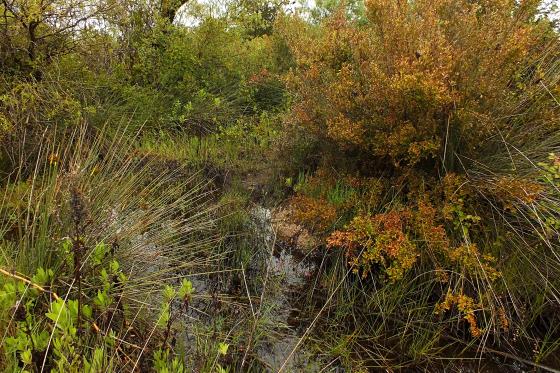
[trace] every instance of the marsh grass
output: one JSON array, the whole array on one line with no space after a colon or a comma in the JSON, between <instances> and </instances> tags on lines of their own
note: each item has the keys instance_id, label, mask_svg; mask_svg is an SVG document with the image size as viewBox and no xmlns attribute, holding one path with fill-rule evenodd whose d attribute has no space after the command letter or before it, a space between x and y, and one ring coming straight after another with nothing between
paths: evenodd
<instances>
[{"instance_id":1,"label":"marsh grass","mask_svg":"<svg viewBox=\"0 0 560 373\"><path fill-rule=\"evenodd\" d=\"M177 283L179 279L203 273L207 275L223 273L223 256L217 248L223 239L218 233L218 206L212 198L213 188L207 180L182 167L167 167L158 160L139 155L133 148L134 142L126 131L111 137L81 126L61 143L46 141L41 144L32 175L25 180L16 172L4 189L1 213L2 231L1 267L6 275L1 277L3 285L18 281L15 276L30 280L41 268L54 271L47 290L65 300L78 299L78 307L93 305L91 301L102 288L97 279L102 268L114 262L118 263L118 273L127 279L112 287L113 302L107 309L94 307L95 333L86 331L75 347L79 350L86 345L103 349L103 367L123 364L124 370L150 363L153 349L158 346L162 333L157 323L162 302L162 292L165 286ZM6 348L6 338L11 337L16 316L12 307L2 310L3 337L2 346ZM39 303L31 315L31 328L49 331L49 324L42 314L45 310ZM34 351L44 354L43 361L33 361L38 370L45 369L61 359L52 353L54 347L47 347L46 351ZM16 360L1 360L6 370L18 365L18 355L3 351ZM71 370L84 368L71 354L66 367ZM107 251L101 258L95 257L100 244L107 246ZM122 343L107 345L107 334ZM25 302L26 294L18 292L21 302ZM50 332L56 341L56 325ZM77 328L81 328L79 315Z\"/></svg>"}]
</instances>

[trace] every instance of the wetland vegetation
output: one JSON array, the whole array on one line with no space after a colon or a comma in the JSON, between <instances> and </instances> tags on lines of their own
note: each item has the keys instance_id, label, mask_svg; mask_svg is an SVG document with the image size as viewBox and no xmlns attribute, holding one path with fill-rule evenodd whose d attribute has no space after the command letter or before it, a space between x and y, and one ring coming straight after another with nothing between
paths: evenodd
<instances>
[{"instance_id":1,"label":"wetland vegetation","mask_svg":"<svg viewBox=\"0 0 560 373\"><path fill-rule=\"evenodd\" d=\"M370 371L497 372L560 371L560 47L557 3L537 0L318 0L311 3L282 0L0 0L0 370L7 372L366 372Z\"/></svg>"}]
</instances>

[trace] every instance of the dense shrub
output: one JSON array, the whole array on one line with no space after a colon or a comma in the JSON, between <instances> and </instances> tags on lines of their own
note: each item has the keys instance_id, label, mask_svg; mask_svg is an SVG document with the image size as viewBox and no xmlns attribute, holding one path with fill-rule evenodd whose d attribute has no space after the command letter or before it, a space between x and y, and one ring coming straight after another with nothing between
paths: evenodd
<instances>
[{"instance_id":1,"label":"dense shrub","mask_svg":"<svg viewBox=\"0 0 560 373\"><path fill-rule=\"evenodd\" d=\"M535 292L555 303L557 271L550 272L559 233L546 222L556 221L550 214L554 191L548 154L558 148L558 117L560 110L557 101L558 36L550 21L539 14L540 2L486 1L420 1L406 2L375 0L365 1L365 18L350 17L342 8L317 26L293 20L290 27L299 31L286 37L296 65L285 78L294 100L284 128L293 137L283 149L303 152L299 166L309 176L295 189L298 194L293 200L305 213L299 221L310 228L327 220L320 233L331 252L342 251L348 268L363 278L347 280L368 291L386 289L388 299L403 299L417 291L416 286L429 286L430 296L407 300L419 308L433 313L418 317L444 323L458 316L465 322L427 328L437 335L449 333L464 339L482 340L491 334L498 340L513 326L530 339L545 338L534 324L524 323L527 312L553 321L554 314L525 305ZM376 315L353 324L356 329L378 317L368 330L389 339L398 336L405 351L417 344L416 337L405 337L399 328L378 331L403 316L397 310L356 296L353 301L376 309ZM328 196L342 184L351 185L351 194L343 193L345 204L329 204ZM511 273L525 273L521 268L531 268L540 274L522 286ZM379 180L375 189L366 188L367 180ZM333 207L334 215L325 220L327 206ZM340 296L342 304L350 294ZM370 202L365 196L373 192Z\"/></svg>"},{"instance_id":2,"label":"dense shrub","mask_svg":"<svg viewBox=\"0 0 560 373\"><path fill-rule=\"evenodd\" d=\"M420 167L428 161L436 171L435 163L452 171L456 153L466 156L474 156L485 142L500 133L507 135L512 129L512 121L498 119L529 92L536 90L547 72L541 57L549 44L556 40L546 19L535 20L536 4L525 2L519 5L509 1L497 2L418 1L412 2L366 1L368 23L360 27L339 14L327 20L324 29L292 38L292 48L298 67L288 80L296 98L292 112L294 124L304 127L322 141L332 143L330 151L343 153L360 152L360 160L371 164L376 159L382 159L398 167ZM554 126L556 111L551 104L535 115Z\"/></svg>"}]
</instances>

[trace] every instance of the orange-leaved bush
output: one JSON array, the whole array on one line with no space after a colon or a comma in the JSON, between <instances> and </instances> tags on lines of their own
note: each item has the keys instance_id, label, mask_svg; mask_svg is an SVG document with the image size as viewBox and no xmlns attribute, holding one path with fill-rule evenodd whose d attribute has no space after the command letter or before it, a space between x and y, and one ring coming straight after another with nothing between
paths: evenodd
<instances>
[{"instance_id":1,"label":"orange-leaved bush","mask_svg":"<svg viewBox=\"0 0 560 373\"><path fill-rule=\"evenodd\" d=\"M401 280L408 270L412 269L419 257L429 258L433 265L439 270L460 272L465 276L473 278L483 273L488 281L494 281L500 277L500 273L495 267L496 258L489 254L481 253L476 243L454 242L449 236L443 224L437 222L442 219L435 207L427 201L419 201L415 209L394 209L387 212L373 215L361 214L356 215L343 229L333 232L327 239L327 247L332 248L340 248L344 250L350 264L356 273L360 272L365 277L378 265L391 281Z\"/></svg>"},{"instance_id":2,"label":"orange-leaved bush","mask_svg":"<svg viewBox=\"0 0 560 373\"><path fill-rule=\"evenodd\" d=\"M367 21L365 25L356 25L341 13L332 17L322 29L291 35L289 42L297 65L288 78L289 86L295 96L290 123L311 132L324 143L330 144L332 152L359 154L360 161L384 160L395 166L419 166L428 161L446 165L447 169L453 169L456 152L466 155L474 154L485 140L511 128L511 121L494 119L536 87L543 75L536 62L549 41L545 36L549 23L534 20L540 2L442 0L395 1L391 0L367 0ZM535 115L549 119L555 115L544 109Z\"/></svg>"},{"instance_id":3,"label":"orange-leaved bush","mask_svg":"<svg viewBox=\"0 0 560 373\"><path fill-rule=\"evenodd\" d=\"M362 270L362 276L367 276L374 264L382 267L390 280L395 281L401 279L406 271L410 269L414 264L418 255L417 248L404 230L406 221L411 214L406 211L389 211L391 212L376 215L371 217L357 215L344 230L333 232L327 240L327 247L341 247L346 250L346 254L355 272Z\"/></svg>"}]
</instances>

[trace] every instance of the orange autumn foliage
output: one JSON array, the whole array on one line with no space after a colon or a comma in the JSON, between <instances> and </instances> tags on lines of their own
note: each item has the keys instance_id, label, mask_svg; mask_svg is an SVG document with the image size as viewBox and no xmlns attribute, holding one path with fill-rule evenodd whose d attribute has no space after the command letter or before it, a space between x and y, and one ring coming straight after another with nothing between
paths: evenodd
<instances>
[{"instance_id":1,"label":"orange autumn foliage","mask_svg":"<svg viewBox=\"0 0 560 373\"><path fill-rule=\"evenodd\" d=\"M347 256L356 273L361 270L364 277L368 275L373 265L379 265L384 268L386 274L391 281L395 281L401 279L406 271L413 267L418 255L417 248L404 230L406 221L410 214L405 211L392 211L387 213L379 214L372 217L359 216L355 217L345 230L333 232L327 240L328 248L338 247L345 248Z\"/></svg>"},{"instance_id":2,"label":"orange autumn foliage","mask_svg":"<svg viewBox=\"0 0 560 373\"><path fill-rule=\"evenodd\" d=\"M335 207L323 198L318 199L302 195L297 195L291 199L291 203L290 203L293 219L300 224L315 232L319 233L323 232L332 227L337 217L337 212Z\"/></svg>"},{"instance_id":3,"label":"orange autumn foliage","mask_svg":"<svg viewBox=\"0 0 560 373\"><path fill-rule=\"evenodd\" d=\"M421 0L417 1L367 0L367 23L363 26L355 25L341 13L334 17L319 31L291 35L289 42L297 66L288 77L289 86L295 95L291 123L306 129L325 142L331 143L336 151L359 151L365 160L374 157L388 160L396 166L416 166L423 160L436 160L448 153L447 162L451 162L456 151L468 154L476 151L483 141L502 130L508 129L509 123L494 120L500 108L505 108L538 81L538 72L526 77L524 69L534 61L546 44L541 34L547 25L531 21L536 11L536 3L499 0L476 2L464 0ZM547 116L546 111L538 115Z\"/></svg>"},{"instance_id":4,"label":"orange autumn foliage","mask_svg":"<svg viewBox=\"0 0 560 373\"><path fill-rule=\"evenodd\" d=\"M458 311L463 315L463 319L467 321L471 335L474 337L480 337L482 334L482 330L478 327L477 319L475 315L475 311L481 310L483 306L481 304L477 304L471 297L466 295L461 292L457 294L454 294L449 290L446 295L444 300L436 306L435 313L440 314L450 311L453 305L456 305Z\"/></svg>"},{"instance_id":5,"label":"orange autumn foliage","mask_svg":"<svg viewBox=\"0 0 560 373\"><path fill-rule=\"evenodd\" d=\"M355 273L361 272L363 276L368 275L376 265L380 266L391 281L402 279L405 273L413 267L419 256L428 256L438 269L451 268L472 276L483 273L489 281L493 281L500 277L500 273L495 267L495 258L487 254L482 254L475 243L453 245L443 225L438 223L441 218L438 214L436 208L427 201L420 201L415 209L392 210L388 212L370 216L359 214L343 229L333 232L327 239L327 248L343 248L350 264L353 268ZM442 276L443 281L447 276Z\"/></svg>"}]
</instances>

